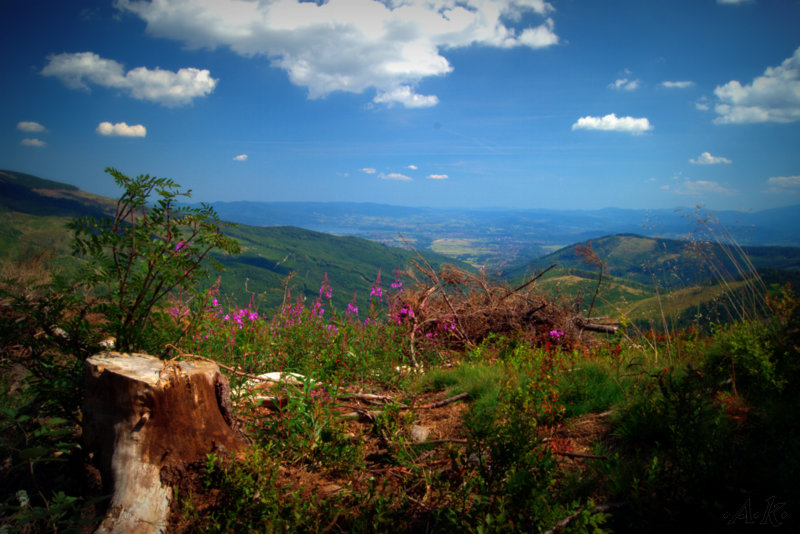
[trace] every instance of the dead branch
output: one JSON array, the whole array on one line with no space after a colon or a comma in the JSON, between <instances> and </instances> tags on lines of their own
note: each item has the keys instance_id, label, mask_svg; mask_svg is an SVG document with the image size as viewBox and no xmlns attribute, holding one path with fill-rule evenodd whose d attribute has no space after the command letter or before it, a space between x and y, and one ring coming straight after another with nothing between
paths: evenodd
<instances>
[{"instance_id":1,"label":"dead branch","mask_svg":"<svg viewBox=\"0 0 800 534\"><path fill-rule=\"evenodd\" d=\"M438 408L469 397L469 393L465 392L443 400L420 406L416 409L433 409Z\"/></svg>"},{"instance_id":2,"label":"dead branch","mask_svg":"<svg viewBox=\"0 0 800 534\"><path fill-rule=\"evenodd\" d=\"M384 403L388 403L394 400L392 397L371 394L361 393L350 393L346 394L337 395L337 399L354 399L370 401L380 401Z\"/></svg>"},{"instance_id":3,"label":"dead branch","mask_svg":"<svg viewBox=\"0 0 800 534\"><path fill-rule=\"evenodd\" d=\"M539 273L530 280L506 294L501 300L505 300L505 299L527 287L543 276L545 274L552 269L556 267L557 264L553 264L547 268Z\"/></svg>"},{"instance_id":4,"label":"dead branch","mask_svg":"<svg viewBox=\"0 0 800 534\"><path fill-rule=\"evenodd\" d=\"M609 323L605 324L593 323L585 319L578 317L575 322L577 327L583 330L591 331L610 334L617 334L619 323Z\"/></svg>"},{"instance_id":5,"label":"dead branch","mask_svg":"<svg viewBox=\"0 0 800 534\"><path fill-rule=\"evenodd\" d=\"M444 299L453 315L453 320L459 335L464 343L471 347L472 343L464 333L459 323L460 323L458 315L449 298L440 280L435 271L420 253L400 234L399 237L420 259L426 266L440 290Z\"/></svg>"},{"instance_id":6,"label":"dead branch","mask_svg":"<svg viewBox=\"0 0 800 534\"><path fill-rule=\"evenodd\" d=\"M554 450L554 454L571 458L599 459L606 460L609 458L607 456L578 453L564 451L560 451Z\"/></svg>"}]
</instances>

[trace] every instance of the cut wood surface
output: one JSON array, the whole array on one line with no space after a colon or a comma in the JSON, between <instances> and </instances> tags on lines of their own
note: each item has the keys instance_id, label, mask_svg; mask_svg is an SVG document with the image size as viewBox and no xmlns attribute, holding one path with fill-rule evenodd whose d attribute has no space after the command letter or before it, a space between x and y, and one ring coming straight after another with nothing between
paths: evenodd
<instances>
[{"instance_id":1,"label":"cut wood surface","mask_svg":"<svg viewBox=\"0 0 800 534\"><path fill-rule=\"evenodd\" d=\"M172 494L170 482L188 464L205 459L208 453L234 452L246 445L246 438L234 428L227 380L214 363L198 360L176 362L166 361L144 354L126 354L115 352L103 352L87 359L85 396L83 405L84 421L84 441L101 471L105 488L112 496L107 515L96 532L103 533L152 533L165 532Z\"/></svg>"}]
</instances>

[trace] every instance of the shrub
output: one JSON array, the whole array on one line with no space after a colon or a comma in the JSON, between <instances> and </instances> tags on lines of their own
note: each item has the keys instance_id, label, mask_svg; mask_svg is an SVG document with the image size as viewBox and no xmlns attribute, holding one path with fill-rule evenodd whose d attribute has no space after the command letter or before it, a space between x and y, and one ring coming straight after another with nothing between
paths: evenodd
<instances>
[{"instance_id":1,"label":"shrub","mask_svg":"<svg viewBox=\"0 0 800 534\"><path fill-rule=\"evenodd\" d=\"M191 195L189 191L180 191L179 185L170 179L140 175L133 179L112 168L106 168L107 172L124 191L118 202L113 216L99 219L89 216L74 219L69 225L74 234L72 246L75 255L85 256L88 260L80 276L80 283L95 291L98 300L96 310L102 314L111 332L115 335L118 349L124 351L141 348L155 332L151 327L157 307L170 292L193 290L198 278L207 274L202 263L215 247L229 253L239 253L239 244L222 233L220 220L211 206L204 204L199 208L177 205L178 197ZM148 204L153 193L159 197L154 204Z\"/></svg>"}]
</instances>

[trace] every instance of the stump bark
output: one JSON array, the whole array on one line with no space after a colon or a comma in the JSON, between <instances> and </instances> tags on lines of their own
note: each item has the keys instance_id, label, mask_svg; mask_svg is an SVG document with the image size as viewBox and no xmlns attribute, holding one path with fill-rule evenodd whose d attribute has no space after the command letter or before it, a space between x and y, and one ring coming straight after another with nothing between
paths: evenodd
<instances>
[{"instance_id":1,"label":"stump bark","mask_svg":"<svg viewBox=\"0 0 800 534\"><path fill-rule=\"evenodd\" d=\"M246 445L246 439L235 427L231 412L228 381L215 364L204 361L165 362L149 355L103 352L87 359L85 393L83 405L84 429L84 443L93 456L103 476L104 489L112 495L107 515L98 529L98 533L147 533L166 532L172 494L170 483L162 481L162 473L174 473L190 463L204 460L208 452L235 452Z\"/></svg>"}]
</instances>

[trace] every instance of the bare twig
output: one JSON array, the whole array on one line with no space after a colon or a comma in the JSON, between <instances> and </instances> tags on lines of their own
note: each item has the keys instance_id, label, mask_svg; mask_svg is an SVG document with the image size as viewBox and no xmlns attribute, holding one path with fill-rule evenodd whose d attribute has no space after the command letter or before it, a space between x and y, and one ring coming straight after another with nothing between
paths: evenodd
<instances>
[{"instance_id":1,"label":"bare twig","mask_svg":"<svg viewBox=\"0 0 800 534\"><path fill-rule=\"evenodd\" d=\"M546 273L557 266L555 263L550 266L535 276L530 280L509 292L501 298L501 301L520 291L528 286L533 283L540 278Z\"/></svg>"},{"instance_id":2,"label":"bare twig","mask_svg":"<svg viewBox=\"0 0 800 534\"><path fill-rule=\"evenodd\" d=\"M574 458L599 459L607 460L609 457L602 455L594 455L590 454L576 453L564 451L560 451L554 450L554 454L567 457Z\"/></svg>"},{"instance_id":3,"label":"bare twig","mask_svg":"<svg viewBox=\"0 0 800 534\"><path fill-rule=\"evenodd\" d=\"M446 405L469 397L469 393L465 392L443 400L417 407L417 409L433 409L441 407Z\"/></svg>"}]
</instances>

